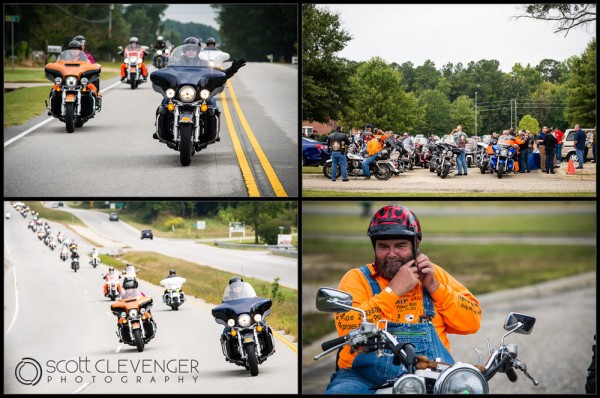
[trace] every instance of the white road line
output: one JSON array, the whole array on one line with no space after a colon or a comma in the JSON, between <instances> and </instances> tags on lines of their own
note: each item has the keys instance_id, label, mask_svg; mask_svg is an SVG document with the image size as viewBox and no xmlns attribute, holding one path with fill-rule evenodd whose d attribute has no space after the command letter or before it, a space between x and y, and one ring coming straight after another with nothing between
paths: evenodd
<instances>
[{"instance_id":1,"label":"white road line","mask_svg":"<svg viewBox=\"0 0 600 398\"><path fill-rule=\"evenodd\" d=\"M11 256L7 241L5 239L5 245L11 266L13 270L13 278L15 293L15 309L11 322L8 327L4 335L6 337L10 331L16 321L17 316L19 308L18 292L17 285L16 269L13 264L10 260Z\"/></svg>"},{"instance_id":2,"label":"white road line","mask_svg":"<svg viewBox=\"0 0 600 398\"><path fill-rule=\"evenodd\" d=\"M90 384L92 383L89 382L87 382L85 383L71 394L76 394L80 392L84 389Z\"/></svg>"},{"instance_id":3,"label":"white road line","mask_svg":"<svg viewBox=\"0 0 600 398\"><path fill-rule=\"evenodd\" d=\"M108 311L106 311L107 315L111 316L112 314Z\"/></svg>"},{"instance_id":4,"label":"white road line","mask_svg":"<svg viewBox=\"0 0 600 398\"><path fill-rule=\"evenodd\" d=\"M121 349L121 345L119 345L116 350L115 353L119 353L120 349Z\"/></svg>"},{"instance_id":5,"label":"white road line","mask_svg":"<svg viewBox=\"0 0 600 398\"><path fill-rule=\"evenodd\" d=\"M22 133L5 142L3 147L6 147L17 140L24 137L38 128L55 119L54 117L51 117L46 120L34 126ZM106 88L101 91L103 94L107 91L114 87L115 87L121 83L120 80L112 85Z\"/></svg>"}]
</instances>

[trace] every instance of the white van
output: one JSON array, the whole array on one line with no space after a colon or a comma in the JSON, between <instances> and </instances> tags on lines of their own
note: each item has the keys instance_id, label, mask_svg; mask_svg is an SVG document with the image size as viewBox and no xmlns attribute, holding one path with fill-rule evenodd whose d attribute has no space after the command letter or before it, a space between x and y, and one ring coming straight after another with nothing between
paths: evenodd
<instances>
[{"instance_id":1,"label":"white van","mask_svg":"<svg viewBox=\"0 0 600 398\"><path fill-rule=\"evenodd\" d=\"M567 161L570 157L576 165L578 160L575 150L574 143L575 129L567 129L565 132L565 137L563 141L563 145L562 149L561 154L562 159ZM593 153L591 147L595 133L595 128L584 128L582 129L586 134L586 144L587 152L586 161L593 160Z\"/></svg>"}]
</instances>

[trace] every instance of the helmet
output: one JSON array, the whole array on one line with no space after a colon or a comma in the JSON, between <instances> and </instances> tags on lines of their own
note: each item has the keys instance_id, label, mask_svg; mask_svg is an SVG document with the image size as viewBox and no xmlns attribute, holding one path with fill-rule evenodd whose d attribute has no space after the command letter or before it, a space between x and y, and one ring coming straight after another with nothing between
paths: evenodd
<instances>
[{"instance_id":1,"label":"helmet","mask_svg":"<svg viewBox=\"0 0 600 398\"><path fill-rule=\"evenodd\" d=\"M128 277L124 279L122 286L126 289L134 289L138 287L138 283L136 279L134 278Z\"/></svg>"},{"instance_id":2,"label":"helmet","mask_svg":"<svg viewBox=\"0 0 600 398\"><path fill-rule=\"evenodd\" d=\"M367 234L371 239L374 247L376 239L390 239L394 238L409 239L413 240L415 256L418 243L422 238L422 234L420 224L417 217L412 211L405 207L397 205L388 205L379 209L373 217L369 225Z\"/></svg>"},{"instance_id":3,"label":"helmet","mask_svg":"<svg viewBox=\"0 0 600 398\"><path fill-rule=\"evenodd\" d=\"M84 43L85 45L86 41L85 37L81 35L79 35L75 36L72 40L76 40L82 42L83 45Z\"/></svg>"},{"instance_id":4,"label":"helmet","mask_svg":"<svg viewBox=\"0 0 600 398\"><path fill-rule=\"evenodd\" d=\"M183 44L190 44L198 46L200 46L201 43L200 40L194 37L187 37L183 42Z\"/></svg>"},{"instance_id":5,"label":"helmet","mask_svg":"<svg viewBox=\"0 0 600 398\"><path fill-rule=\"evenodd\" d=\"M176 271L173 269L172 269L169 271L169 275L176 275Z\"/></svg>"},{"instance_id":6,"label":"helmet","mask_svg":"<svg viewBox=\"0 0 600 398\"><path fill-rule=\"evenodd\" d=\"M138 38L134 36L130 38L129 41L130 43L134 42L138 43Z\"/></svg>"},{"instance_id":7,"label":"helmet","mask_svg":"<svg viewBox=\"0 0 600 398\"><path fill-rule=\"evenodd\" d=\"M163 41L163 36L159 35L156 40L159 41Z\"/></svg>"},{"instance_id":8,"label":"helmet","mask_svg":"<svg viewBox=\"0 0 600 398\"><path fill-rule=\"evenodd\" d=\"M374 127L370 124L366 124L365 129L370 128Z\"/></svg>"},{"instance_id":9,"label":"helmet","mask_svg":"<svg viewBox=\"0 0 600 398\"><path fill-rule=\"evenodd\" d=\"M69 42L68 48L71 49L77 49L81 50L82 46L82 44L80 41L76 40L73 40Z\"/></svg>"},{"instance_id":10,"label":"helmet","mask_svg":"<svg viewBox=\"0 0 600 398\"><path fill-rule=\"evenodd\" d=\"M110 266L112 267L109 267L109 272L114 272L114 267Z\"/></svg>"},{"instance_id":11,"label":"helmet","mask_svg":"<svg viewBox=\"0 0 600 398\"><path fill-rule=\"evenodd\" d=\"M235 277L232 277L229 281L230 286L232 283L239 282L243 282L243 279L242 278L238 276L233 276Z\"/></svg>"},{"instance_id":12,"label":"helmet","mask_svg":"<svg viewBox=\"0 0 600 398\"><path fill-rule=\"evenodd\" d=\"M212 37L211 37L207 39L206 42L207 46L209 44L215 44L216 46L216 40Z\"/></svg>"}]
</instances>

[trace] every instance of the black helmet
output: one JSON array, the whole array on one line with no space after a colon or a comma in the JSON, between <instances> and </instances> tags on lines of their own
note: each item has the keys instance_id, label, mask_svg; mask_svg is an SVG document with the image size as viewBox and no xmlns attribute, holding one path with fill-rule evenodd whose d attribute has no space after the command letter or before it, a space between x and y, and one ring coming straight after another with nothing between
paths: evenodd
<instances>
[{"instance_id":1,"label":"black helmet","mask_svg":"<svg viewBox=\"0 0 600 398\"><path fill-rule=\"evenodd\" d=\"M418 242L422 239L421 227L417 217L412 211L405 207L397 205L388 205L379 209L373 217L368 228L368 235L371 239L374 247L376 239L391 239L396 238L412 240L414 249L415 257L418 246Z\"/></svg>"},{"instance_id":2,"label":"black helmet","mask_svg":"<svg viewBox=\"0 0 600 398\"><path fill-rule=\"evenodd\" d=\"M209 44L215 44L216 46L216 40L212 37L211 37L207 39L206 42L207 46Z\"/></svg>"},{"instance_id":3,"label":"black helmet","mask_svg":"<svg viewBox=\"0 0 600 398\"><path fill-rule=\"evenodd\" d=\"M242 278L238 276L233 276L235 277L232 277L229 281L230 286L232 283L239 282L243 282L243 279Z\"/></svg>"},{"instance_id":4,"label":"black helmet","mask_svg":"<svg viewBox=\"0 0 600 398\"><path fill-rule=\"evenodd\" d=\"M127 277L126 277L123 282L122 286L126 289L134 289L138 287L138 283L136 279L135 278Z\"/></svg>"},{"instance_id":5,"label":"black helmet","mask_svg":"<svg viewBox=\"0 0 600 398\"><path fill-rule=\"evenodd\" d=\"M71 49L77 49L81 50L82 46L82 44L80 41L76 40L73 40L69 42L68 48Z\"/></svg>"},{"instance_id":6,"label":"black helmet","mask_svg":"<svg viewBox=\"0 0 600 398\"><path fill-rule=\"evenodd\" d=\"M198 46L202 45L201 44L200 40L194 37L187 37L183 42L183 44L192 44Z\"/></svg>"},{"instance_id":7,"label":"black helmet","mask_svg":"<svg viewBox=\"0 0 600 398\"><path fill-rule=\"evenodd\" d=\"M366 124L365 129L370 128L374 127L370 124Z\"/></svg>"},{"instance_id":8,"label":"black helmet","mask_svg":"<svg viewBox=\"0 0 600 398\"><path fill-rule=\"evenodd\" d=\"M176 271L174 269L170 269L169 271L169 275L176 275Z\"/></svg>"},{"instance_id":9,"label":"black helmet","mask_svg":"<svg viewBox=\"0 0 600 398\"><path fill-rule=\"evenodd\" d=\"M114 267L110 266L112 267L109 267L109 272L114 272Z\"/></svg>"}]
</instances>

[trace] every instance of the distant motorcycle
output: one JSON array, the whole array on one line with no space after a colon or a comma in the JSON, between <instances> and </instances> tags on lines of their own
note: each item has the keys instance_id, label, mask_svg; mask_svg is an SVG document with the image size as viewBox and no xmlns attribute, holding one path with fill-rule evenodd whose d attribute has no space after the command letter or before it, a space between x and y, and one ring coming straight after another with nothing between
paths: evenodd
<instances>
[{"instance_id":1,"label":"distant motorcycle","mask_svg":"<svg viewBox=\"0 0 600 398\"><path fill-rule=\"evenodd\" d=\"M72 258L71 265L71 267L76 273L79 268L79 259L77 256L76 258Z\"/></svg>"},{"instance_id":2,"label":"distant motorcycle","mask_svg":"<svg viewBox=\"0 0 600 398\"><path fill-rule=\"evenodd\" d=\"M145 54L143 50L131 50L126 48L124 51L124 62L126 66L125 78L122 82L130 85L131 89L135 89L142 83L146 82L143 78L141 66Z\"/></svg>"},{"instance_id":3,"label":"distant motorcycle","mask_svg":"<svg viewBox=\"0 0 600 398\"><path fill-rule=\"evenodd\" d=\"M153 58L153 64L157 69L161 69L167 65L167 63L168 49L162 50L161 49L157 49Z\"/></svg>"},{"instance_id":4,"label":"distant motorcycle","mask_svg":"<svg viewBox=\"0 0 600 398\"><path fill-rule=\"evenodd\" d=\"M505 136L500 136L496 145L492 145L492 153L490 156L489 167L491 174L495 173L500 180L504 174L514 171L514 166L515 168L513 157L516 151L515 147L510 145L510 138Z\"/></svg>"},{"instance_id":5,"label":"distant motorcycle","mask_svg":"<svg viewBox=\"0 0 600 398\"><path fill-rule=\"evenodd\" d=\"M112 300L110 301L114 301L121 296L120 290L120 286L119 277L116 275L110 275L110 273L108 277L105 282L107 286L107 296Z\"/></svg>"},{"instance_id":6,"label":"distant motorcycle","mask_svg":"<svg viewBox=\"0 0 600 398\"><path fill-rule=\"evenodd\" d=\"M185 295L182 289L182 285L186 282L186 278L176 277L172 277L170 278L166 278L161 281L159 285L166 287L166 289L163 295L163 300L166 305L170 306L173 310L177 310L185 301Z\"/></svg>"},{"instance_id":7,"label":"distant motorcycle","mask_svg":"<svg viewBox=\"0 0 600 398\"><path fill-rule=\"evenodd\" d=\"M98 257L92 257L89 263L95 268L101 263L101 259Z\"/></svg>"},{"instance_id":8,"label":"distant motorcycle","mask_svg":"<svg viewBox=\"0 0 600 398\"><path fill-rule=\"evenodd\" d=\"M59 257L60 255L60 258L63 262L67 260L69 256L67 251L63 251L65 250L61 251Z\"/></svg>"},{"instance_id":9,"label":"distant motorcycle","mask_svg":"<svg viewBox=\"0 0 600 398\"><path fill-rule=\"evenodd\" d=\"M384 148L377 156L376 160L369 165L369 172L379 180L389 180L398 169L394 165L388 158L392 151L388 148ZM361 155L350 150L346 153L347 163L347 172L348 176L363 176L362 166L364 159ZM323 173L327 178L331 179L332 167L332 159L330 158L325 163L323 167ZM341 170L338 168L335 173L338 178L341 174Z\"/></svg>"}]
</instances>

